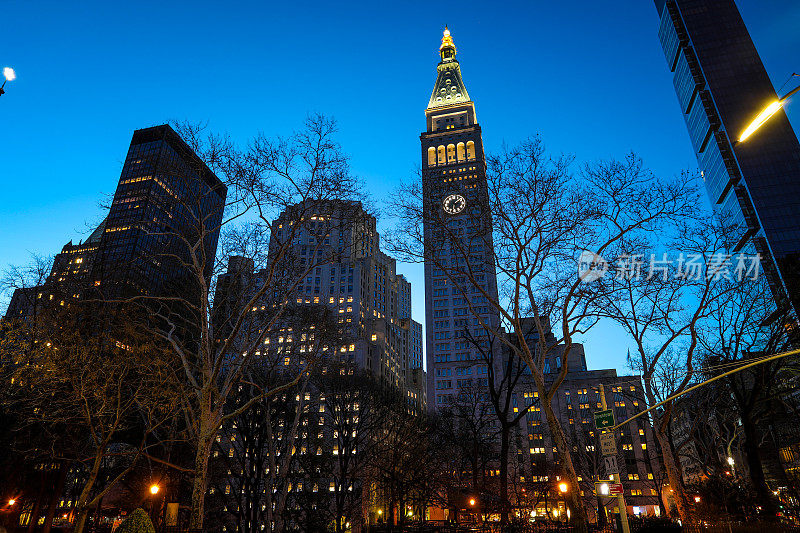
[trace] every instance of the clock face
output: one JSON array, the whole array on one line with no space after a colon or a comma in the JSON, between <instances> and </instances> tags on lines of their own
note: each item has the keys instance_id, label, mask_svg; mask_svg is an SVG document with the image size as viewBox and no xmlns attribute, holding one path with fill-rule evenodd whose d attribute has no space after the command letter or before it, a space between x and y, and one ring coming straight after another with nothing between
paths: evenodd
<instances>
[{"instance_id":1,"label":"clock face","mask_svg":"<svg viewBox=\"0 0 800 533\"><path fill-rule=\"evenodd\" d=\"M462 195L458 194L451 194L446 197L443 202L443 208L446 213L453 215L457 214L461 212L465 209L466 205L466 199Z\"/></svg>"}]
</instances>

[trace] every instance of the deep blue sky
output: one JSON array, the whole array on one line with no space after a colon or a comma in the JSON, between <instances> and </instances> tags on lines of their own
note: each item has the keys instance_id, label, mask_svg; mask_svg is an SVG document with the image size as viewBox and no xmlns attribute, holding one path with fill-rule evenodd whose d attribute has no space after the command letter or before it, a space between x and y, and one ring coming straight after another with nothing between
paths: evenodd
<instances>
[{"instance_id":1,"label":"deep blue sky","mask_svg":"<svg viewBox=\"0 0 800 533\"><path fill-rule=\"evenodd\" d=\"M420 160L419 135L424 128L424 110L432 89L442 28L448 23L456 43L466 86L475 103L488 152L540 132L551 150L573 153L580 160L620 156L633 149L656 173L666 176L697 167L657 37L658 20L652 0L479 2L371 2L358 5L345 2L57 2L0 0L3 28L0 38L0 66L13 66L19 75L0 99L0 265L26 263L29 252L54 255L68 240L86 238L88 225L100 219L99 200L115 188L133 130L175 119L202 120L242 141L258 131L280 135L298 127L308 112L318 111L338 118L341 144L352 157L352 166L377 199L414 174ZM740 10L775 86L780 86L791 72L800 70L800 3L795 0L739 0ZM589 366L625 368L626 339L606 325L585 341ZM400 269L414 284L414 318L424 320L421 266L404 264ZM796 129L800 123L800 105L796 99L788 114Z\"/></svg>"}]
</instances>

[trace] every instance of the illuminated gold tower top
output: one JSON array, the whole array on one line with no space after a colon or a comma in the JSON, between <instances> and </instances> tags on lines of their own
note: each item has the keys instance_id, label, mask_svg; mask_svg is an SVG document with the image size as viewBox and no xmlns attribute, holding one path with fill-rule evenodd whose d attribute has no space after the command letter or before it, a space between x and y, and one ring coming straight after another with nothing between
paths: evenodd
<instances>
[{"instance_id":1,"label":"illuminated gold tower top","mask_svg":"<svg viewBox=\"0 0 800 533\"><path fill-rule=\"evenodd\" d=\"M456 48L449 29L445 27L439 51L441 59L437 67L438 76L427 109L446 107L471 102L461 76L459 62L455 59L456 53Z\"/></svg>"},{"instance_id":2,"label":"illuminated gold tower top","mask_svg":"<svg viewBox=\"0 0 800 533\"><path fill-rule=\"evenodd\" d=\"M454 60L456 53L456 49L448 27L446 26L443 33L442 42L440 48L440 54L443 61L448 60ZM452 53L449 52L452 50Z\"/></svg>"}]
</instances>

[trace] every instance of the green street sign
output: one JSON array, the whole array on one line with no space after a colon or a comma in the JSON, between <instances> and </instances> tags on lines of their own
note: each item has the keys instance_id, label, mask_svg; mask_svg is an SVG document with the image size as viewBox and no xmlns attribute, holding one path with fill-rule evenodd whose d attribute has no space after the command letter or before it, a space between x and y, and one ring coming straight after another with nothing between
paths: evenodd
<instances>
[{"instance_id":1,"label":"green street sign","mask_svg":"<svg viewBox=\"0 0 800 533\"><path fill-rule=\"evenodd\" d=\"M602 429L612 427L615 425L614 418L612 410L607 410L594 412L594 419L595 425L597 429Z\"/></svg>"}]
</instances>

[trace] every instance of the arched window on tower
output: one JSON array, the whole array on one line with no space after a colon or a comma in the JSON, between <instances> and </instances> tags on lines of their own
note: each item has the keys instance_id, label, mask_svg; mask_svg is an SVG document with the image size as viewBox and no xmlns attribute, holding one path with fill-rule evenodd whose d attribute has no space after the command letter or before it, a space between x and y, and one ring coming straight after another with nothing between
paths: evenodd
<instances>
[{"instance_id":1,"label":"arched window on tower","mask_svg":"<svg viewBox=\"0 0 800 533\"><path fill-rule=\"evenodd\" d=\"M462 141L457 144L457 158L459 162L464 161L465 159L465 145Z\"/></svg>"},{"instance_id":2,"label":"arched window on tower","mask_svg":"<svg viewBox=\"0 0 800 533\"><path fill-rule=\"evenodd\" d=\"M445 146L443 145L439 145L437 150L438 154L438 164L443 165L441 164L446 164L446 159Z\"/></svg>"},{"instance_id":3,"label":"arched window on tower","mask_svg":"<svg viewBox=\"0 0 800 533\"><path fill-rule=\"evenodd\" d=\"M428 166L434 166L438 163L437 162L436 148L432 147L428 147Z\"/></svg>"},{"instance_id":4,"label":"arched window on tower","mask_svg":"<svg viewBox=\"0 0 800 533\"><path fill-rule=\"evenodd\" d=\"M450 143L447 147L447 159L448 163L455 162L456 160L456 154L455 145Z\"/></svg>"},{"instance_id":5,"label":"arched window on tower","mask_svg":"<svg viewBox=\"0 0 800 533\"><path fill-rule=\"evenodd\" d=\"M467 159L470 160L474 160L475 158L475 146L474 141L468 141L466 145Z\"/></svg>"}]
</instances>

